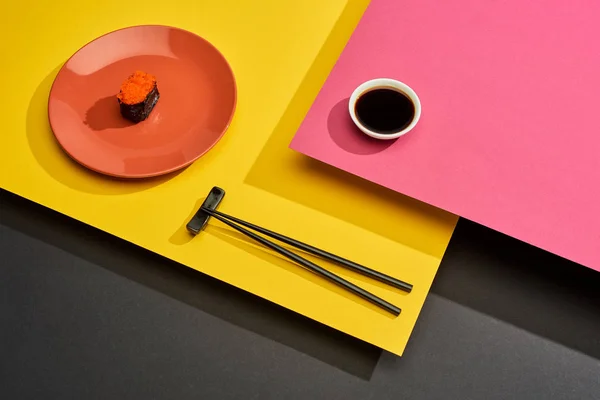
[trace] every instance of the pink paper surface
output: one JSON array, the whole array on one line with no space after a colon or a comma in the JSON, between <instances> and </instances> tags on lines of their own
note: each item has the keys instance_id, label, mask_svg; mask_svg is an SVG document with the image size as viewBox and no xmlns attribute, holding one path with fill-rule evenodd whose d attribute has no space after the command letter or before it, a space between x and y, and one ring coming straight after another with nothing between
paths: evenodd
<instances>
[{"instance_id":1,"label":"pink paper surface","mask_svg":"<svg viewBox=\"0 0 600 400\"><path fill-rule=\"evenodd\" d=\"M290 145L293 149L371 181L477 222L594 269L600 270L600 0L472 0L450 1L428 0L373 0ZM421 99L423 110L420 122L413 131L393 142L376 141L363 135L353 125L347 111L348 99L355 87L364 81L379 77L389 77L405 82L415 90Z\"/></svg>"}]
</instances>

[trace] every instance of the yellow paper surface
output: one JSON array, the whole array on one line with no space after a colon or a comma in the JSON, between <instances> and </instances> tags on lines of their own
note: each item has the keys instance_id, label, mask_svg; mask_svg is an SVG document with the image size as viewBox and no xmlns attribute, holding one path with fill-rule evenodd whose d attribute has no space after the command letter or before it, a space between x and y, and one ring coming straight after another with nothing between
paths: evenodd
<instances>
[{"instance_id":1,"label":"yellow paper surface","mask_svg":"<svg viewBox=\"0 0 600 400\"><path fill-rule=\"evenodd\" d=\"M5 189L84 222L392 352L402 354L455 225L456 217L311 160L288 149L289 142L367 5L367 0L242 1L238 0L146 0L141 7L130 7L118 0L64 1L3 2L0 11L2 74L1 84L0 185ZM140 24L173 25L200 34L219 48L231 64L238 82L238 104L233 123L223 139L206 155L182 172L153 180L129 182L111 180L83 169L61 152L52 135L47 120L47 99L50 87L62 63L85 43L104 33L127 26ZM319 260L320 264L403 308L397 319L244 238L218 222L213 220L202 234L192 239L185 230L185 225L214 184L228 191L220 210L325 249L415 284L413 292L408 295Z\"/></svg>"}]
</instances>

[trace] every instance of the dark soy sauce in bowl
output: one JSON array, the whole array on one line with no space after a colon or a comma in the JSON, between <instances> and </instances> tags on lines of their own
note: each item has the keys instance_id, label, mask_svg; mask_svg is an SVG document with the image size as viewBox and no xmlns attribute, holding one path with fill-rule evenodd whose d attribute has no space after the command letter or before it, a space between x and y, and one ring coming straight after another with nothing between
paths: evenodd
<instances>
[{"instance_id":1,"label":"dark soy sauce in bowl","mask_svg":"<svg viewBox=\"0 0 600 400\"><path fill-rule=\"evenodd\" d=\"M411 99L406 95L400 91L389 88L376 88L367 91L359 96L355 104L355 115L363 126L373 132L380 134L394 134L399 132L408 127L415 117L415 107Z\"/></svg>"}]
</instances>

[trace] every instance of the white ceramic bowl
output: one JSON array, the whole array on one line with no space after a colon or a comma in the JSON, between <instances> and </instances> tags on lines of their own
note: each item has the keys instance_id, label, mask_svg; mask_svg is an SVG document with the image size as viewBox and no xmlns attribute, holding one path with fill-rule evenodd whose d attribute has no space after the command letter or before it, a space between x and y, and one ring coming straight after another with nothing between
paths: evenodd
<instances>
[{"instance_id":1,"label":"white ceramic bowl","mask_svg":"<svg viewBox=\"0 0 600 400\"><path fill-rule=\"evenodd\" d=\"M363 83L356 88L352 94L349 101L349 113L355 125L365 134L376 139L383 140L392 140L404 135L413 129L419 121L421 114L421 103L415 91L406 84L396 80L387 78L377 78ZM408 126L399 132L391 134L383 134L372 131L361 123L356 114L356 101L361 95L368 91L382 88L397 90L405 95L413 102L415 110L414 118Z\"/></svg>"}]
</instances>

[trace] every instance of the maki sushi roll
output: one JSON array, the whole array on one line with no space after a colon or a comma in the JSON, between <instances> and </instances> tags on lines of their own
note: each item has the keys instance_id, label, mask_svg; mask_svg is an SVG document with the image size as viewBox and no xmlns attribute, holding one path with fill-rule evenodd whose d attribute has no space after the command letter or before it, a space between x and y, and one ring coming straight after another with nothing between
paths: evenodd
<instances>
[{"instance_id":1,"label":"maki sushi roll","mask_svg":"<svg viewBox=\"0 0 600 400\"><path fill-rule=\"evenodd\" d=\"M117 97L120 107L120 111L123 117L135 123L141 122L147 118L156 104L160 96L158 91L156 77L142 71L137 71L129 77L121 86L120 91Z\"/></svg>"}]
</instances>

